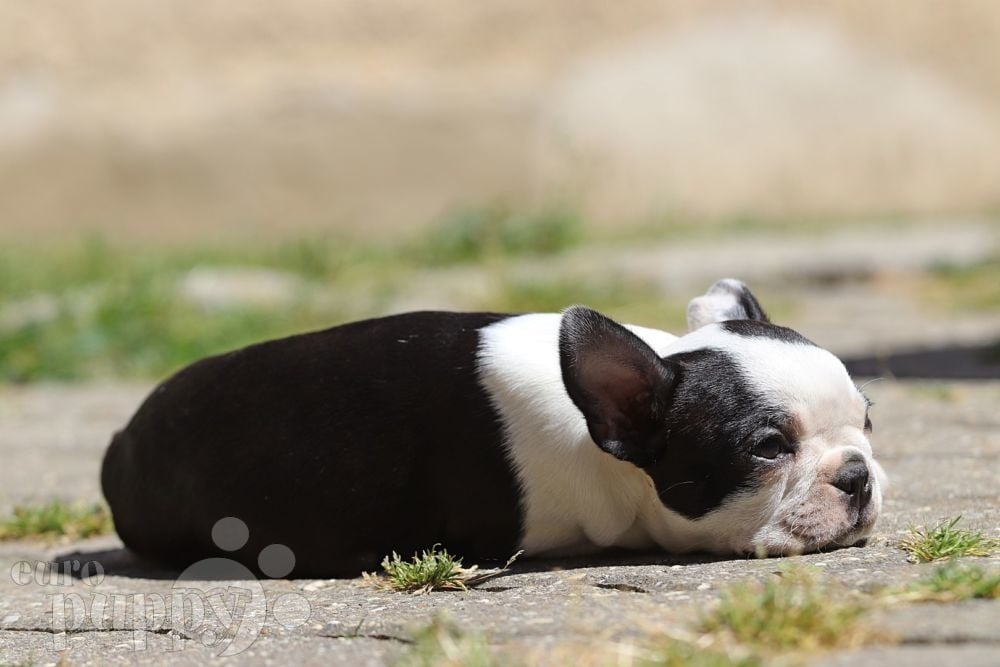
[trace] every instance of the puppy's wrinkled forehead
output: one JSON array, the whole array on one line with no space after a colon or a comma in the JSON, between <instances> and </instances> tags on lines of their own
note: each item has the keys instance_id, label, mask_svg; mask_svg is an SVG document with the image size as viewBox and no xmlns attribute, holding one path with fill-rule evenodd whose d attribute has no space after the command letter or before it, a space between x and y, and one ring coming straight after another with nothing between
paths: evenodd
<instances>
[{"instance_id":1,"label":"puppy's wrinkled forehead","mask_svg":"<svg viewBox=\"0 0 1000 667\"><path fill-rule=\"evenodd\" d=\"M866 406L862 396L853 383L841 361L834 356L791 329L753 320L731 320L703 327L679 339L670 347L668 354L706 349L721 351L734 362L751 389L794 417L805 430L816 431L839 426L846 420L863 423Z\"/></svg>"}]
</instances>

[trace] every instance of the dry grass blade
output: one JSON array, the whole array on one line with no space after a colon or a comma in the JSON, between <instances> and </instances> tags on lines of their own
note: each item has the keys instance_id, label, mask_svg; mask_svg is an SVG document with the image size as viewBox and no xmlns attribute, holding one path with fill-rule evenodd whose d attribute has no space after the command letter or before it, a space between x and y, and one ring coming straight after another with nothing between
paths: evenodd
<instances>
[{"instance_id":1,"label":"dry grass blade","mask_svg":"<svg viewBox=\"0 0 1000 667\"><path fill-rule=\"evenodd\" d=\"M467 587L474 587L499 576L507 572L516 559L523 553L523 550L519 550L509 558L503 566L498 568L493 568L485 570L480 570L475 574L466 579L465 583Z\"/></svg>"}]
</instances>

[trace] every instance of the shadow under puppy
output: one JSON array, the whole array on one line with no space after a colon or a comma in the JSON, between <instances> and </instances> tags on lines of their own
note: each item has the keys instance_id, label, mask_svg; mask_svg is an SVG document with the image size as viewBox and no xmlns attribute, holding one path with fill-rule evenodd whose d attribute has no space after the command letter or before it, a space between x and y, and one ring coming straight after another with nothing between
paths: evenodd
<instances>
[{"instance_id":1,"label":"shadow under puppy","mask_svg":"<svg viewBox=\"0 0 1000 667\"><path fill-rule=\"evenodd\" d=\"M867 401L836 357L789 329L770 324L754 296L737 280L722 280L688 306L690 333L677 337L662 331L620 324L580 305L559 314L523 314L419 312L367 320L256 345L196 362L159 385L107 449L101 481L122 541L143 557L182 567L204 558L226 555L257 571L257 556L266 545L284 544L295 554L294 577L358 576L394 550L405 555L438 543L471 562L506 558L520 548L528 555L578 554L613 546L687 552L790 554L859 543L871 533L881 508L885 475L872 457ZM223 517L237 517L249 527L249 538L241 549L225 555L212 540L212 527Z\"/></svg>"}]
</instances>

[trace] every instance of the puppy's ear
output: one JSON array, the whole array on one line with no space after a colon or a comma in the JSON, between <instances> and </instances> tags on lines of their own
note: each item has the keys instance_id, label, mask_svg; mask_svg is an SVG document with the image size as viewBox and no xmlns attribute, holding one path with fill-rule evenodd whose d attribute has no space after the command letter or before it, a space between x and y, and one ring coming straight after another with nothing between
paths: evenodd
<instances>
[{"instance_id":1,"label":"puppy's ear","mask_svg":"<svg viewBox=\"0 0 1000 667\"><path fill-rule=\"evenodd\" d=\"M743 282L733 279L724 279L717 282L702 296L692 299L687 308L687 318L690 332L708 324L730 320L753 320L769 322L769 318L755 297Z\"/></svg>"},{"instance_id":2,"label":"puppy's ear","mask_svg":"<svg viewBox=\"0 0 1000 667\"><path fill-rule=\"evenodd\" d=\"M661 427L677 374L676 369L657 355L648 345L630 331L597 312L581 306L574 306L563 313L560 327L559 350L563 382L571 399L584 415L591 437L600 448L618 458L641 467L651 464L656 444L656 435Z\"/></svg>"}]
</instances>

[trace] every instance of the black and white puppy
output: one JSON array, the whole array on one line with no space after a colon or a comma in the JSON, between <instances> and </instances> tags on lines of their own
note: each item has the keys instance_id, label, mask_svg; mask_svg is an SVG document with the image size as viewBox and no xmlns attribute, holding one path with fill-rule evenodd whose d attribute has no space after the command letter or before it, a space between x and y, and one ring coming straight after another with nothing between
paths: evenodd
<instances>
[{"instance_id":1,"label":"black and white puppy","mask_svg":"<svg viewBox=\"0 0 1000 667\"><path fill-rule=\"evenodd\" d=\"M690 333L680 337L638 326L623 326L592 310L575 306L561 314L411 313L369 320L261 344L196 362L160 385L114 439L103 462L102 483L121 539L139 555L180 566L221 553L211 539L212 526L222 517L236 517L248 524L251 539L233 557L256 570L257 555L267 544L286 544L296 556L296 576L351 576L372 568L391 550L406 554L439 543L471 562L506 557L519 548L532 555L581 553L612 546L691 552L788 554L856 544L870 535L881 508L885 475L872 457L868 404L838 359L789 329L770 324L752 293L740 281L723 280L689 305Z\"/></svg>"}]
</instances>

